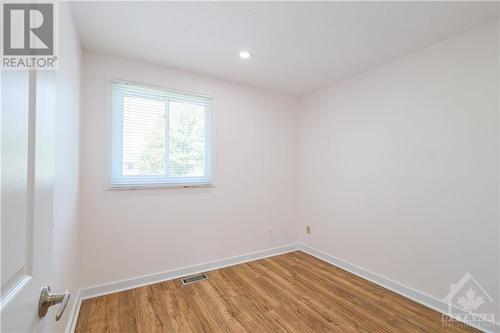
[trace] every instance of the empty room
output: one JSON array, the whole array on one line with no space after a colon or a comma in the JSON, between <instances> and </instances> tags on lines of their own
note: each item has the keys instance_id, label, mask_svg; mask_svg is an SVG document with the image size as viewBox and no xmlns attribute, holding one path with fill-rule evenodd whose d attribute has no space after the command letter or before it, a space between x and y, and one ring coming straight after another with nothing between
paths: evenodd
<instances>
[{"instance_id":1,"label":"empty room","mask_svg":"<svg viewBox=\"0 0 500 333\"><path fill-rule=\"evenodd\" d=\"M5 333L50 332L276 333L357 332L500 332L500 3L496 1L330 1L221 2L203 1L4 1L0 4L1 30L1 259L0 328Z\"/></svg>"}]
</instances>

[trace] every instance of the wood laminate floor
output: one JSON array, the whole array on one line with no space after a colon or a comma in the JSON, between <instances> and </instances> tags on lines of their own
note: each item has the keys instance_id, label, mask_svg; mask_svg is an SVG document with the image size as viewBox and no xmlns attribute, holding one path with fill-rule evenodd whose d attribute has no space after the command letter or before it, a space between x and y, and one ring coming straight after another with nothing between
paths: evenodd
<instances>
[{"instance_id":1,"label":"wood laminate floor","mask_svg":"<svg viewBox=\"0 0 500 333\"><path fill-rule=\"evenodd\" d=\"M472 332L479 332L469 327L444 327L441 323L441 314L417 303L302 252L298 251L208 272L209 280L182 287L179 280L173 280L82 301L75 332L248 332L252 333L265 332Z\"/></svg>"}]
</instances>

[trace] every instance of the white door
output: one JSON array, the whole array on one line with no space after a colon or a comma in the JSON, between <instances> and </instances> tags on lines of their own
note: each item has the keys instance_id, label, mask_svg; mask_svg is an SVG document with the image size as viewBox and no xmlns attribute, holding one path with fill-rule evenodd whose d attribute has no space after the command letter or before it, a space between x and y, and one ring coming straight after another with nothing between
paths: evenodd
<instances>
[{"instance_id":1,"label":"white door","mask_svg":"<svg viewBox=\"0 0 500 333\"><path fill-rule=\"evenodd\" d=\"M54 134L54 121L55 73L50 71L1 71L1 238L1 304L0 315L2 332L29 332L45 330L48 320L53 320L54 310L50 311L43 319L39 315L39 301L42 288L48 285L51 277L52 242Z\"/></svg>"}]
</instances>

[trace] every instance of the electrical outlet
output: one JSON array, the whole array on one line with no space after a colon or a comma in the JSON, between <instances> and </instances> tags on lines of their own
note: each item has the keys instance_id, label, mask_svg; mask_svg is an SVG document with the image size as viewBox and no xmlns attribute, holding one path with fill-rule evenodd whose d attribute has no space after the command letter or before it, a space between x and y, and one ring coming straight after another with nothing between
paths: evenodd
<instances>
[{"instance_id":1,"label":"electrical outlet","mask_svg":"<svg viewBox=\"0 0 500 333\"><path fill-rule=\"evenodd\" d=\"M312 226L308 225L306 227L306 232L307 234L311 234L311 227Z\"/></svg>"},{"instance_id":2,"label":"electrical outlet","mask_svg":"<svg viewBox=\"0 0 500 333\"><path fill-rule=\"evenodd\" d=\"M273 230L270 226L270 228L268 228L268 235L269 237L273 237Z\"/></svg>"}]
</instances>

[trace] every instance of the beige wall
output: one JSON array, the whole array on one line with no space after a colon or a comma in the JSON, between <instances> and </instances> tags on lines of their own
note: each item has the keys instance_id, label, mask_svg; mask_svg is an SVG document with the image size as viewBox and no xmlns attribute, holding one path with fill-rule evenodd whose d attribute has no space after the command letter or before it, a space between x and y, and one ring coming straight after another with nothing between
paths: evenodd
<instances>
[{"instance_id":1,"label":"beige wall","mask_svg":"<svg viewBox=\"0 0 500 333\"><path fill-rule=\"evenodd\" d=\"M458 281L466 272L470 272L498 303L480 309L495 311L499 316L500 286L499 194L499 45L498 24L489 24L306 96L302 99L300 117L301 208L299 234L302 242L342 260L440 300L446 295L450 284ZM304 229L307 224L312 225L312 235L305 235Z\"/></svg>"},{"instance_id":2,"label":"beige wall","mask_svg":"<svg viewBox=\"0 0 500 333\"><path fill-rule=\"evenodd\" d=\"M81 226L81 258L83 287L135 277L290 244L296 242L296 226L298 222L298 104L296 98L260 89L230 83L150 64L92 53L83 53L83 96L80 222ZM105 83L107 79L123 79L183 91L200 93L213 97L213 109L215 140L215 187L126 190L105 190L105 145L107 134L105 123ZM271 238L268 227L274 229Z\"/></svg>"}]
</instances>

